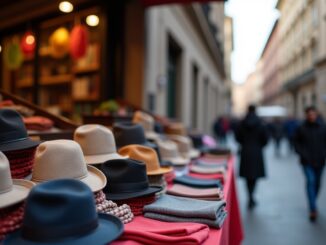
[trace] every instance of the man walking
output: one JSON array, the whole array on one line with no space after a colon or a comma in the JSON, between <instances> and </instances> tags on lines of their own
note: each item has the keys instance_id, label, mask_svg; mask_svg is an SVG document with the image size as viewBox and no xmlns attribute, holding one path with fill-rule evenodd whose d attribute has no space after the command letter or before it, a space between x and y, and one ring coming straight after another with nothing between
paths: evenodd
<instances>
[{"instance_id":1,"label":"man walking","mask_svg":"<svg viewBox=\"0 0 326 245\"><path fill-rule=\"evenodd\" d=\"M248 204L248 208L251 209L255 207L256 203L253 196L257 181L258 178L265 176L265 171L263 155L262 148L267 144L268 138L267 130L262 122L256 114L254 105L250 105L248 108L248 112L244 119L241 121L239 126L236 132L236 140L240 143L241 147L240 154L241 154L240 161L240 176L245 178L247 186L249 198Z\"/></svg>"},{"instance_id":2,"label":"man walking","mask_svg":"<svg viewBox=\"0 0 326 245\"><path fill-rule=\"evenodd\" d=\"M311 106L305 109L305 120L299 128L297 129L294 140L295 149L299 156L304 172L306 179L307 187L307 193L310 211L309 219L313 222L317 219L317 209L316 202L320 188L321 178L326 156L326 129L323 123L318 120L318 113L315 107Z\"/></svg>"}]
</instances>

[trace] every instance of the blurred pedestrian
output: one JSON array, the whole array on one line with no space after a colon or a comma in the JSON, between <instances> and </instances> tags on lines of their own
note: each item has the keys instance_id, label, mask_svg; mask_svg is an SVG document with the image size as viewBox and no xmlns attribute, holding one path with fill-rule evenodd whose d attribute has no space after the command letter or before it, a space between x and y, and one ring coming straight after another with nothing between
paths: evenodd
<instances>
[{"instance_id":1,"label":"blurred pedestrian","mask_svg":"<svg viewBox=\"0 0 326 245\"><path fill-rule=\"evenodd\" d=\"M271 125L271 135L274 141L275 149L275 154L276 156L280 156L280 147L281 141L283 137L284 134L282 120L281 122L280 118L275 118Z\"/></svg>"},{"instance_id":2,"label":"blurred pedestrian","mask_svg":"<svg viewBox=\"0 0 326 245\"><path fill-rule=\"evenodd\" d=\"M317 209L316 202L320 189L321 182L321 178L325 163L326 155L326 129L324 125L318 118L318 113L315 107L311 106L305 109L305 120L296 131L294 142L295 144L295 149L299 156L302 165L306 180L307 195L308 199L310 213L309 217L312 222L316 221L317 215Z\"/></svg>"},{"instance_id":3,"label":"blurred pedestrian","mask_svg":"<svg viewBox=\"0 0 326 245\"><path fill-rule=\"evenodd\" d=\"M230 124L229 119L225 116L221 116L216 119L213 126L214 133L217 138L219 143L224 144L222 145L226 144L227 138L227 134L230 129Z\"/></svg>"},{"instance_id":4,"label":"blurred pedestrian","mask_svg":"<svg viewBox=\"0 0 326 245\"><path fill-rule=\"evenodd\" d=\"M256 185L258 179L265 176L265 171L263 153L263 147L267 144L268 140L268 134L265 126L260 118L256 114L256 108L253 104L248 107L248 112L244 119L240 123L238 128L236 132L236 139L241 146L240 153L240 176L246 179L246 183L248 191L249 200L248 201L248 208L251 209L255 207L256 203L254 197L254 193Z\"/></svg>"},{"instance_id":5,"label":"blurred pedestrian","mask_svg":"<svg viewBox=\"0 0 326 245\"><path fill-rule=\"evenodd\" d=\"M299 125L299 123L297 119L292 116L291 116L285 121L284 126L284 128L287 140L288 140L289 147L290 151L293 151L294 149L294 139L295 133Z\"/></svg>"}]
</instances>

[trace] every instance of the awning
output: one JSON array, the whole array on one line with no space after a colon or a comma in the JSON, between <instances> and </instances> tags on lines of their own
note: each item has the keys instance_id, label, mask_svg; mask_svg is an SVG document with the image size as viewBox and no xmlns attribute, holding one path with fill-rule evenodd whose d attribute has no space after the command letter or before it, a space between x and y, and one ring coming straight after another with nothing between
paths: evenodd
<instances>
[{"instance_id":1,"label":"awning","mask_svg":"<svg viewBox=\"0 0 326 245\"><path fill-rule=\"evenodd\" d=\"M177 4L175 3L183 4L187 4L195 2L203 3L212 2L223 2L226 0L140 0L144 6L148 7L157 5L170 4Z\"/></svg>"}]
</instances>

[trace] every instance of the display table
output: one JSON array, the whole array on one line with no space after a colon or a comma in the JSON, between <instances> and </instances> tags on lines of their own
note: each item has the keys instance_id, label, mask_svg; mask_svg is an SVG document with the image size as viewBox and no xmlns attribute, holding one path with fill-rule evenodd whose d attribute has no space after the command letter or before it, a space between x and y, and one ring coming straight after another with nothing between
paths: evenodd
<instances>
[{"instance_id":1,"label":"display table","mask_svg":"<svg viewBox=\"0 0 326 245\"><path fill-rule=\"evenodd\" d=\"M231 157L229 161L227 175L224 186L224 193L225 199L227 203L226 209L228 213L227 217L223 225L222 229L216 229L210 228L209 236L203 244L208 245L240 245L243 238L243 232L240 213L239 209L237 196L236 189L234 169L234 162L235 158ZM129 240L127 241L120 240L112 243L112 244L117 245L138 245L142 243ZM137 216L134 221L129 224L126 224L125 227L132 226L134 222L139 223L143 222L145 223L150 221L147 218L141 216ZM169 227L168 222L155 221L159 225ZM193 244L192 242L188 244ZM180 226L182 225L180 222Z\"/></svg>"}]
</instances>

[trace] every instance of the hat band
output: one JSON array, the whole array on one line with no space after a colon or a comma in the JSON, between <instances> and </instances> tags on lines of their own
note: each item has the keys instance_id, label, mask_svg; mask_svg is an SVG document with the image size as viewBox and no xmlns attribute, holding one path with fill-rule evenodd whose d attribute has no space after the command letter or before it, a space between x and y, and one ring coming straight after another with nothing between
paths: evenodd
<instances>
[{"instance_id":1,"label":"hat band","mask_svg":"<svg viewBox=\"0 0 326 245\"><path fill-rule=\"evenodd\" d=\"M136 191L141 191L148 188L149 186L147 181L142 181L144 182L139 182L123 183L113 184L111 183L107 185L109 192L122 192L126 193Z\"/></svg>"},{"instance_id":2,"label":"hat band","mask_svg":"<svg viewBox=\"0 0 326 245\"><path fill-rule=\"evenodd\" d=\"M1 142L0 141L0 145L11 143L22 141L28 139L26 136L25 138L21 138L7 141Z\"/></svg>"},{"instance_id":3,"label":"hat band","mask_svg":"<svg viewBox=\"0 0 326 245\"><path fill-rule=\"evenodd\" d=\"M47 242L51 240L56 240L74 236L79 236L84 235L94 230L98 227L98 220L96 219L90 222L83 225L79 225L78 227L66 228L58 227L54 228L40 227L29 227L25 225L23 225L22 230L22 237L29 240L43 242Z\"/></svg>"}]
</instances>

